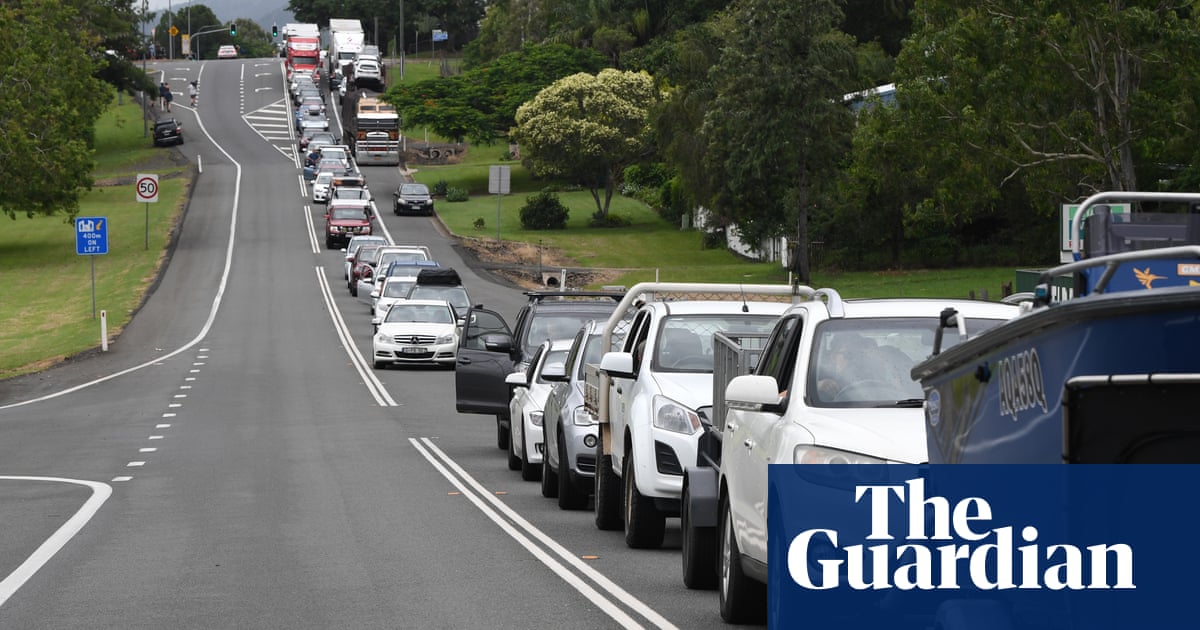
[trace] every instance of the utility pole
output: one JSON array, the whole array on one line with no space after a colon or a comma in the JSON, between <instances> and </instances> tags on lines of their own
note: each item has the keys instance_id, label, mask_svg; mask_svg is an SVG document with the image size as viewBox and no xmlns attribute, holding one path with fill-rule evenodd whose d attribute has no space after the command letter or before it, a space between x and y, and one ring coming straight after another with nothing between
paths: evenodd
<instances>
[{"instance_id":1,"label":"utility pole","mask_svg":"<svg viewBox=\"0 0 1200 630\"><path fill-rule=\"evenodd\" d=\"M400 64L400 79L402 83L405 78L405 55L406 51L404 37L404 4L403 0L399 0L399 42Z\"/></svg>"},{"instance_id":2,"label":"utility pole","mask_svg":"<svg viewBox=\"0 0 1200 630\"><path fill-rule=\"evenodd\" d=\"M146 26L148 7L148 0L143 0L143 12L141 17L142 23L142 40L144 48L143 53L143 74L146 75L147 69L147 63L146 59L149 54L150 46L146 37ZM143 115L143 136L145 139L148 135L148 123L147 100L145 91L143 89L142 93Z\"/></svg>"},{"instance_id":3,"label":"utility pole","mask_svg":"<svg viewBox=\"0 0 1200 630\"><path fill-rule=\"evenodd\" d=\"M169 59L173 61L173 37L170 32L170 31L173 26L173 13L170 0L169 0L168 5L168 12L169 24L168 31L169 53Z\"/></svg>"}]
</instances>

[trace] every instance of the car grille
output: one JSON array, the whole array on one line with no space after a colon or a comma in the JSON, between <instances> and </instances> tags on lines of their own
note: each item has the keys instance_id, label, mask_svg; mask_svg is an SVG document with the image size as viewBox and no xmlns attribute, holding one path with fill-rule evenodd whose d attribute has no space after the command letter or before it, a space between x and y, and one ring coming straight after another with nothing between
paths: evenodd
<instances>
[{"instance_id":1,"label":"car grille","mask_svg":"<svg viewBox=\"0 0 1200 630\"><path fill-rule=\"evenodd\" d=\"M416 345L432 345L435 341L437 337L430 335L397 335L393 337L393 342L397 344Z\"/></svg>"}]
</instances>

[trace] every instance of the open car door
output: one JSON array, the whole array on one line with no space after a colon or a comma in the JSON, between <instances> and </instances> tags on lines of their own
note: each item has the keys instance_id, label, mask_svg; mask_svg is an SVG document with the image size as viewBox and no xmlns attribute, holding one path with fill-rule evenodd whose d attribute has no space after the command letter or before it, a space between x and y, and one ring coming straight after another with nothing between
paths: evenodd
<instances>
[{"instance_id":1,"label":"open car door","mask_svg":"<svg viewBox=\"0 0 1200 630\"><path fill-rule=\"evenodd\" d=\"M456 411L464 413L475 413L507 416L509 407L509 387L504 380L514 369L512 333L503 317L494 311L478 307L472 307L467 311L458 347L455 379L456 385Z\"/></svg>"}]
</instances>

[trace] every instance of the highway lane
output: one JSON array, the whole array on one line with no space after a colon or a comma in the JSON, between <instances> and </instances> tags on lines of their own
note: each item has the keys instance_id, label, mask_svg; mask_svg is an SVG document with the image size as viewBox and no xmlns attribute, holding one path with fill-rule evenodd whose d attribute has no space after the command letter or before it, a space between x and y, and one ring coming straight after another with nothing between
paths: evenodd
<instances>
[{"instance_id":1,"label":"highway lane","mask_svg":"<svg viewBox=\"0 0 1200 630\"><path fill-rule=\"evenodd\" d=\"M589 512L564 512L505 466L490 417L454 413L452 372L430 368L361 370L346 342L370 359L370 326L367 308L343 288L340 252L312 249L306 210L319 229L322 209L301 195L295 162L242 116L270 110L285 95L278 64L241 60L168 66L168 77L201 77L202 98L197 120L176 99L175 114L185 122L186 154L204 165L173 259L157 290L109 354L61 368L7 391L1 406L85 381L99 374L161 360L103 383L41 402L0 410L0 517L17 528L0 536L0 580L88 500L88 488L65 482L2 479L6 476L42 475L103 483L113 491L91 520L0 606L0 627L450 627L721 627L714 593L686 591L679 580L678 530L669 529L667 549L629 551L619 533L596 531ZM468 268L430 219L390 215L390 192L402 179L394 167L365 168L388 231L400 242L426 242L439 260L458 268L474 300L514 316L524 297ZM384 387L382 403L369 386L374 375Z\"/></svg>"}]
</instances>

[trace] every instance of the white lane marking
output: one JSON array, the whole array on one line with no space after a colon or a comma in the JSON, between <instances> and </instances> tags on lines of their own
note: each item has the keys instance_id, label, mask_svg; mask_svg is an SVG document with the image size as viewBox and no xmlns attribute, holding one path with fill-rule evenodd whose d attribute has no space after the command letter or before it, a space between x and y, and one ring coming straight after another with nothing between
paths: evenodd
<instances>
[{"instance_id":1,"label":"white lane marking","mask_svg":"<svg viewBox=\"0 0 1200 630\"><path fill-rule=\"evenodd\" d=\"M169 403L167 408L178 408L182 407L182 403Z\"/></svg>"},{"instance_id":2,"label":"white lane marking","mask_svg":"<svg viewBox=\"0 0 1200 630\"><path fill-rule=\"evenodd\" d=\"M157 451L158 449L155 447L142 447L144 448L139 448L139 452L142 453L152 453Z\"/></svg>"},{"instance_id":3,"label":"white lane marking","mask_svg":"<svg viewBox=\"0 0 1200 630\"><path fill-rule=\"evenodd\" d=\"M155 428L158 429L170 428L172 425L169 423L160 423L155 425Z\"/></svg>"},{"instance_id":4,"label":"white lane marking","mask_svg":"<svg viewBox=\"0 0 1200 630\"><path fill-rule=\"evenodd\" d=\"M83 480L49 477L25 476L0 476L0 480L31 481L42 481L80 485L90 488L93 492L80 508L7 577L0 581L0 607L31 577L72 538L76 535L111 495L113 489L108 484Z\"/></svg>"},{"instance_id":5,"label":"white lane marking","mask_svg":"<svg viewBox=\"0 0 1200 630\"><path fill-rule=\"evenodd\" d=\"M320 249L316 233L316 227L311 214L311 210L310 206L306 204L303 207L306 229L309 239L311 248L311 252L315 255L320 253Z\"/></svg>"},{"instance_id":6,"label":"white lane marking","mask_svg":"<svg viewBox=\"0 0 1200 630\"><path fill-rule=\"evenodd\" d=\"M152 440L159 440L163 439L163 435L152 435L147 437L147 439Z\"/></svg>"},{"instance_id":7,"label":"white lane marking","mask_svg":"<svg viewBox=\"0 0 1200 630\"><path fill-rule=\"evenodd\" d=\"M127 464L127 467L142 467L144 466L146 462L144 461L132 461Z\"/></svg>"},{"instance_id":8,"label":"white lane marking","mask_svg":"<svg viewBox=\"0 0 1200 630\"><path fill-rule=\"evenodd\" d=\"M134 478L131 476L119 476L112 478L111 482L124 482L132 480Z\"/></svg>"},{"instance_id":9,"label":"white lane marking","mask_svg":"<svg viewBox=\"0 0 1200 630\"><path fill-rule=\"evenodd\" d=\"M318 265L315 269L320 287L321 293L334 324L335 330L354 366L363 380L368 390L380 406L398 406L382 383L374 374L371 367L361 354L354 342L353 337L345 323L340 311L337 307L323 268Z\"/></svg>"},{"instance_id":10,"label":"white lane marking","mask_svg":"<svg viewBox=\"0 0 1200 630\"><path fill-rule=\"evenodd\" d=\"M643 627L614 603L620 602L657 627L666 630L678 630L671 622L578 558L496 498L427 438L409 438L410 443L449 481L456 487L486 516L545 565L625 628L638 628ZM531 540L531 536L576 570L589 578L601 589L607 592L607 596L599 592Z\"/></svg>"}]
</instances>

